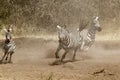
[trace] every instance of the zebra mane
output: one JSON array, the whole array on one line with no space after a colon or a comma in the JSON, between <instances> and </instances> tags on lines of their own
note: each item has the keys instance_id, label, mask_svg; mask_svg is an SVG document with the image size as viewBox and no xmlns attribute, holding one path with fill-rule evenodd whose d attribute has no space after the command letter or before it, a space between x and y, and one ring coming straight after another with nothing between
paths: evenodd
<instances>
[{"instance_id":1,"label":"zebra mane","mask_svg":"<svg viewBox=\"0 0 120 80\"><path fill-rule=\"evenodd\" d=\"M89 20L88 22L84 22L82 21L80 25L79 23L79 28L77 28L78 31L82 31L82 30L86 29L89 23Z\"/></svg>"}]
</instances>

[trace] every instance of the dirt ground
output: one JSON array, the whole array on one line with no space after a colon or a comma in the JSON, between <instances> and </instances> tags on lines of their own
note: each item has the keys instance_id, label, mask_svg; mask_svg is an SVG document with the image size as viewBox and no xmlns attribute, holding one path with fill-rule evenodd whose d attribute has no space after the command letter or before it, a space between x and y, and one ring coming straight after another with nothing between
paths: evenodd
<instances>
[{"instance_id":1,"label":"dirt ground","mask_svg":"<svg viewBox=\"0 0 120 80\"><path fill-rule=\"evenodd\" d=\"M15 40L17 47L15 52L13 56L13 64L0 64L0 80L120 80L120 42L118 41L96 41L94 45L90 48L88 52L83 52L79 51L78 50L76 58L78 60L74 62L68 62L63 64L57 65L50 65L56 60L54 56L58 43L57 41L48 40L29 38L18 38L20 39L15 39ZM70 60L72 55L72 53L68 53L67 58L67 60ZM3 54L1 49L0 54L0 58L1 58ZM62 51L61 50L60 55L64 52ZM2 41L0 41L0 42L2 46Z\"/></svg>"}]
</instances>

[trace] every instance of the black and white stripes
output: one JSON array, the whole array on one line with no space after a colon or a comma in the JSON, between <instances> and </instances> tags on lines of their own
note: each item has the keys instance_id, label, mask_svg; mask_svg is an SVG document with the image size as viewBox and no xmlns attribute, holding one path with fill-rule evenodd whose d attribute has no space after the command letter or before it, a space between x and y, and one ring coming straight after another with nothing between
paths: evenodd
<instances>
[{"instance_id":1,"label":"black and white stripes","mask_svg":"<svg viewBox=\"0 0 120 80\"><path fill-rule=\"evenodd\" d=\"M0 59L0 63L2 63L4 59L5 60L7 61L5 62L12 63L12 56L15 50L16 46L14 42L15 41L12 41L8 43L4 43L3 48L4 54L1 60Z\"/></svg>"},{"instance_id":2,"label":"black and white stripes","mask_svg":"<svg viewBox=\"0 0 120 80\"><path fill-rule=\"evenodd\" d=\"M5 37L6 37L3 47L4 54L1 60L0 59L0 63L3 63L4 61L5 59L7 63L12 63L12 59L11 61L12 57L12 56L14 52L16 47L15 43L12 39L9 28L7 31L6 29L6 33ZM8 61L8 59L9 59L9 60Z\"/></svg>"},{"instance_id":3,"label":"black and white stripes","mask_svg":"<svg viewBox=\"0 0 120 80\"><path fill-rule=\"evenodd\" d=\"M96 31L101 31L101 29L98 19L98 17L96 17L93 21L92 27L91 25L88 29L79 30L79 29L76 30L76 34L71 33L73 32L70 33L67 29L62 27L58 25L57 24L58 31L59 45L55 53L56 58L59 58L58 54L61 49L64 49L65 51L65 52L62 57L61 60L62 62L68 52L70 51L68 50L72 50L74 51L73 60L75 59L77 49L80 48L82 50L88 50L93 44L95 40Z\"/></svg>"},{"instance_id":4,"label":"black and white stripes","mask_svg":"<svg viewBox=\"0 0 120 80\"><path fill-rule=\"evenodd\" d=\"M77 49L80 47L81 41L80 43L81 37L79 35L79 31L76 30L76 34L71 33L73 32L70 33L66 28L62 28L61 26L57 25L58 31L59 45L55 53L57 59L58 58L59 58L58 54L61 49L64 49L65 51L65 52L62 57L61 60L62 62L68 52L71 50L73 50L74 51L73 60L75 59Z\"/></svg>"},{"instance_id":5,"label":"black and white stripes","mask_svg":"<svg viewBox=\"0 0 120 80\"><path fill-rule=\"evenodd\" d=\"M98 19L98 17L96 17L93 21L92 27L91 25L90 28L86 29L83 29L80 33L80 34L82 38L82 42L81 49L84 50L82 49L87 50L93 45L93 44L95 40L96 31L101 31L101 29Z\"/></svg>"}]
</instances>

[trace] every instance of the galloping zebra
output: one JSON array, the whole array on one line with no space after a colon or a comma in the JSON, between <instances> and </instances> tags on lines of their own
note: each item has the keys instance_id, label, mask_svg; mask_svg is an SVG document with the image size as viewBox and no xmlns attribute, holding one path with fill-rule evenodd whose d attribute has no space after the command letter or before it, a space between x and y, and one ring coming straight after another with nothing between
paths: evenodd
<instances>
[{"instance_id":1,"label":"galloping zebra","mask_svg":"<svg viewBox=\"0 0 120 80\"><path fill-rule=\"evenodd\" d=\"M93 21L92 27L91 25L89 29L83 29L80 33L80 34L82 38L82 39L81 42L82 40L81 50L86 50L87 51L93 44L95 40L96 31L100 31L99 32L103 29L100 27L99 20L98 22L99 17L96 17Z\"/></svg>"},{"instance_id":2,"label":"galloping zebra","mask_svg":"<svg viewBox=\"0 0 120 80\"><path fill-rule=\"evenodd\" d=\"M5 36L6 37L3 47L4 54L1 60L0 61L1 64L5 58L6 61L8 61L8 63L12 63L12 60L11 59L13 54L16 47L16 46L13 40L11 40L12 38L10 33L11 29L12 28L7 28L9 29L5 29L5 33L6 31ZM9 61L8 59L9 56Z\"/></svg>"},{"instance_id":3,"label":"galloping zebra","mask_svg":"<svg viewBox=\"0 0 120 80\"><path fill-rule=\"evenodd\" d=\"M74 61L75 59L77 49L80 47L81 43L81 38L79 34L79 31L75 30L77 31L76 34L70 33L67 29L62 27L58 25L57 24L58 31L59 45L55 53L56 58L59 58L58 54L61 49L64 49L65 51L63 55L62 54L61 62L63 62L63 60L68 52L71 50L75 51L74 52L72 60Z\"/></svg>"}]
</instances>

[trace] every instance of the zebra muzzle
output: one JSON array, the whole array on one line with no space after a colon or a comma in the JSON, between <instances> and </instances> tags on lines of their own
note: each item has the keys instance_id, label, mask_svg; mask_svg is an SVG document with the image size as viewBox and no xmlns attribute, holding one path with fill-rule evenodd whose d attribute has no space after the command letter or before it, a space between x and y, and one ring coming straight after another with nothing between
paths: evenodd
<instances>
[{"instance_id":1,"label":"zebra muzzle","mask_svg":"<svg viewBox=\"0 0 120 80\"><path fill-rule=\"evenodd\" d=\"M98 27L98 30L99 32L103 30L102 29L101 27Z\"/></svg>"}]
</instances>

